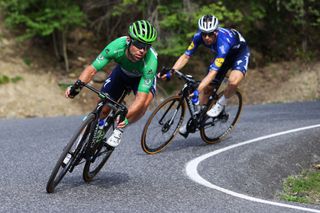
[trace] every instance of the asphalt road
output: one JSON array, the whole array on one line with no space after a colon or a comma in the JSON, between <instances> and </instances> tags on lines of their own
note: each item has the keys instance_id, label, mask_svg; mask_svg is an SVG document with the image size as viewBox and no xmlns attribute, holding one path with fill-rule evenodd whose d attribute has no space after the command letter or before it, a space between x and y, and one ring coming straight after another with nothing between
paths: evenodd
<instances>
[{"instance_id":1,"label":"asphalt road","mask_svg":"<svg viewBox=\"0 0 320 213\"><path fill-rule=\"evenodd\" d=\"M129 127L124 134L122 142L112 155L108 163L91 183L87 184L82 180L82 167L77 167L73 173L68 173L56 189L55 194L47 194L45 189L50 173L64 146L81 121L81 116L71 117L39 118L8 120L0 120L0 173L0 212L223 212L261 213L266 212L305 212L309 211L320 212L320 206L285 202L279 201L278 196L281 185L281 180L289 175L295 174L308 167L313 163L320 162L320 127L290 133L242 145L241 143L255 138L302 127L320 124L320 101L316 102L245 106L238 124L232 134L221 143L214 145L207 145L202 142L197 132L186 140L179 136L161 153L151 156L144 153L140 146L140 136L146 116L136 124ZM196 169L197 174L214 186L218 186L223 190L218 190L196 182L189 173L195 174L187 170L188 163L200 156L210 153L218 152L224 147L226 151L211 156L201 161ZM233 195L229 191L255 198L300 207L305 207L307 211L257 202ZM240 145L231 149L227 148L236 144Z\"/></svg>"}]
</instances>

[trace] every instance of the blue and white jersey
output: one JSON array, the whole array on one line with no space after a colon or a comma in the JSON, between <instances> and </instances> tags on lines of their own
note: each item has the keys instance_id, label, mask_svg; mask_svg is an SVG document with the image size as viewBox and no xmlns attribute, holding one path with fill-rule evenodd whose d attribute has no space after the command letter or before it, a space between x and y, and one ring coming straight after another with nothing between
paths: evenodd
<instances>
[{"instance_id":1,"label":"blue and white jersey","mask_svg":"<svg viewBox=\"0 0 320 213\"><path fill-rule=\"evenodd\" d=\"M191 56L194 54L198 47L201 44L210 49L210 51L214 53L215 55L214 59L210 65L209 69L212 70L218 71L223 64L226 59L227 55L230 56L238 54L239 51L241 47L246 46L246 42L245 40L239 32L233 29L227 29L219 27L216 42L210 45L206 45L203 41L202 36L200 31L197 32L194 36L192 42L189 46L187 50L185 52L186 55Z\"/></svg>"}]
</instances>

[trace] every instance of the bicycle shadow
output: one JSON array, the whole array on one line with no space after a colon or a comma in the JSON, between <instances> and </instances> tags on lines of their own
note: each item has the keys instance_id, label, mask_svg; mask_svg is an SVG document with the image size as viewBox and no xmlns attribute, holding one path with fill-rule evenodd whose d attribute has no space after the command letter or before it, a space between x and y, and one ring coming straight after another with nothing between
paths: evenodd
<instances>
[{"instance_id":1,"label":"bicycle shadow","mask_svg":"<svg viewBox=\"0 0 320 213\"><path fill-rule=\"evenodd\" d=\"M107 189L119 185L129 182L130 178L128 174L126 173L115 172L105 171L101 171L91 182L86 185L92 185L102 187Z\"/></svg>"},{"instance_id":2,"label":"bicycle shadow","mask_svg":"<svg viewBox=\"0 0 320 213\"><path fill-rule=\"evenodd\" d=\"M210 151L211 151L222 148L229 145L235 140L230 135L225 138L219 142L215 144L208 144L203 141L199 136L200 135L191 135L186 139L180 136L174 139L165 149L160 152L169 152L167 153L173 152L171 153L176 152L184 150L190 150L193 152L197 150L201 151L205 148L207 151L210 147Z\"/></svg>"},{"instance_id":3,"label":"bicycle shadow","mask_svg":"<svg viewBox=\"0 0 320 213\"><path fill-rule=\"evenodd\" d=\"M101 187L106 189L119 185L126 183L130 180L129 175L125 173L114 172L106 171L100 171L100 172L91 182L87 183L82 179L82 175L78 175L70 176L65 177L55 190L55 194L58 193L63 193L67 191L74 190L81 190L85 187L87 188L91 186Z\"/></svg>"}]
</instances>

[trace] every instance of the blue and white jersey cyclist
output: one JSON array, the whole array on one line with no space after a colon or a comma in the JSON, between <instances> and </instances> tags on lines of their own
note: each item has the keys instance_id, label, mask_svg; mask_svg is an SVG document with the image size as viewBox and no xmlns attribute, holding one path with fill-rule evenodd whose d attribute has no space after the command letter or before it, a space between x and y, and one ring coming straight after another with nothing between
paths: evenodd
<instances>
[{"instance_id":1,"label":"blue and white jersey cyclist","mask_svg":"<svg viewBox=\"0 0 320 213\"><path fill-rule=\"evenodd\" d=\"M228 54L228 58L229 66L232 66L231 62L236 62L237 66L233 67L237 70L239 70L245 74L248 65L249 53L248 48L246 42L240 33L233 29L227 29L218 27L216 31L217 35L216 38L216 42L209 44L205 43L202 37L207 35L200 30L194 35L192 42L188 48L184 53L188 56L192 56L200 45L204 45L205 47L209 48L211 52L215 54L215 56L210 65L208 70L212 70L219 71L222 67L222 65L226 60ZM245 49L246 51L241 52L244 59L236 58L238 54L240 49ZM213 35L215 32L212 32Z\"/></svg>"},{"instance_id":2,"label":"blue and white jersey cyclist","mask_svg":"<svg viewBox=\"0 0 320 213\"><path fill-rule=\"evenodd\" d=\"M246 75L250 55L248 46L242 35L237 30L219 27L218 19L212 15L203 15L198 21L198 30L187 50L181 55L172 68L172 70L181 70L188 62L190 58L196 51L198 47L202 45L205 47L210 49L214 56L209 66L207 75L203 79L194 94L199 94L200 105L207 103L212 87L210 84L214 79L218 80L222 80L227 71L231 69L228 86L224 92L224 95L219 99L214 107L206 113L211 117L216 117L221 113L227 104L228 100L234 93L239 84ZM186 137L188 134L186 125L183 125L179 130L180 134ZM166 75L158 76L164 80L171 76L173 72L169 71Z\"/></svg>"}]
</instances>

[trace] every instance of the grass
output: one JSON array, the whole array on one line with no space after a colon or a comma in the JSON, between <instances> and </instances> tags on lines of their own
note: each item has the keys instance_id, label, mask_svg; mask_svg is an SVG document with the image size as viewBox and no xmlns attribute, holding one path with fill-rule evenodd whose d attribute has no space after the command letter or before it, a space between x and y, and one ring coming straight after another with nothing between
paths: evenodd
<instances>
[{"instance_id":1,"label":"grass","mask_svg":"<svg viewBox=\"0 0 320 213\"><path fill-rule=\"evenodd\" d=\"M64 83L60 82L59 84L58 82L58 86L59 86L61 90L65 90L71 85L73 84L71 83Z\"/></svg>"},{"instance_id":2,"label":"grass","mask_svg":"<svg viewBox=\"0 0 320 213\"><path fill-rule=\"evenodd\" d=\"M26 65L30 66L32 63L31 59L27 57L24 57L23 60Z\"/></svg>"},{"instance_id":3,"label":"grass","mask_svg":"<svg viewBox=\"0 0 320 213\"><path fill-rule=\"evenodd\" d=\"M306 170L308 171L303 171L300 175L288 177L284 182L283 187L284 192L280 195L280 198L284 200L289 201L303 203L316 204L320 204L320 171L318 170Z\"/></svg>"},{"instance_id":4,"label":"grass","mask_svg":"<svg viewBox=\"0 0 320 213\"><path fill-rule=\"evenodd\" d=\"M5 75L0 75L0 85L2 84L6 84L11 82L13 83L17 83L19 81L24 79L20 76L16 76L12 78L9 77Z\"/></svg>"}]
</instances>

